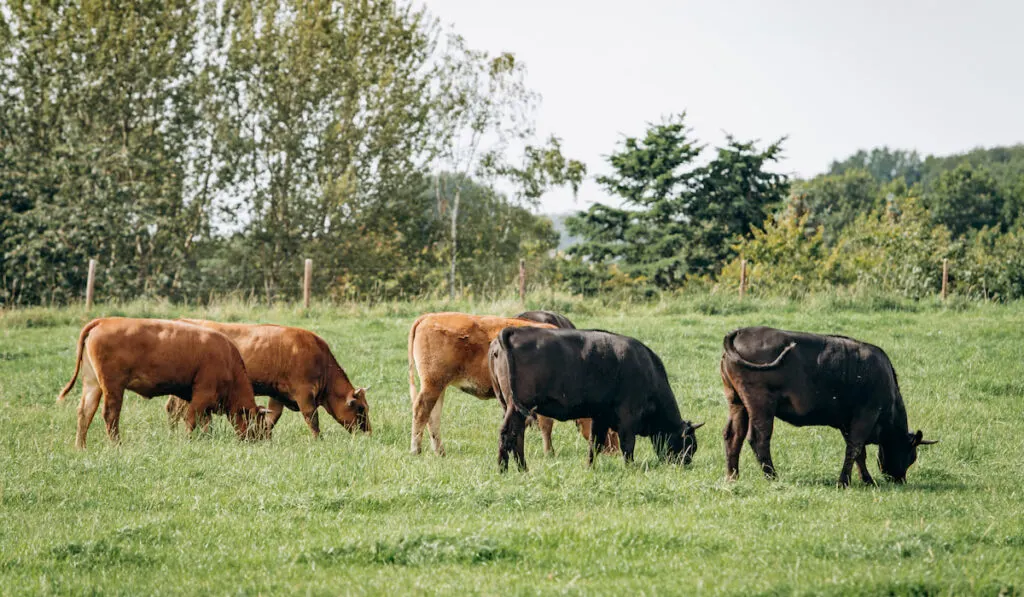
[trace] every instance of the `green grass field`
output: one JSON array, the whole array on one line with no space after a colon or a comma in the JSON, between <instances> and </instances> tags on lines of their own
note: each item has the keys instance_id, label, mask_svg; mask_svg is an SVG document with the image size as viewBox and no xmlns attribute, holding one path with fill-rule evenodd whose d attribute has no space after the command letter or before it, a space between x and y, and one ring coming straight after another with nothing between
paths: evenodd
<instances>
[{"instance_id":1,"label":"green grass field","mask_svg":"<svg viewBox=\"0 0 1024 597\"><path fill-rule=\"evenodd\" d=\"M310 313L229 306L207 309L143 306L96 310L100 314L159 316L195 315L225 320L274 322L305 327L323 335L357 386L369 384L373 436L353 436L322 415L323 440L313 441L300 415L286 411L270 443L241 444L221 417L210 435L191 438L167 429L162 401L127 396L121 422L123 443L111 446L98 415L92 426L87 452L73 450L78 386L65 405L53 400L72 372L77 333L86 318L81 310L35 310L0 313L0 594L692 594L709 595L856 594L871 595L1020 594L1024 587L1024 306L914 304L825 300L796 303L698 299L644 306L611 307L580 301L530 305L563 309L581 327L599 327L638 337L662 356L685 418L705 422L694 463L686 468L658 464L646 438L638 443L637 463L630 468L613 456L586 467L586 446L571 423L555 425L555 457L544 457L536 430L526 432L529 473L498 474L497 461L499 406L449 389L442 421L447 457L409 455L410 408L407 383L406 334L414 315L441 305L384 305L372 309L316 307ZM923 449L904 486L834 488L842 459L841 435L832 429L777 426L772 449L781 479L768 483L758 472L752 452L744 448L739 482L725 483L721 430L726 417L717 365L722 335L735 327L759 324L851 336L880 345L889 353L899 374L911 426L942 442ZM516 313L515 304L465 306L476 312Z\"/></svg>"}]
</instances>

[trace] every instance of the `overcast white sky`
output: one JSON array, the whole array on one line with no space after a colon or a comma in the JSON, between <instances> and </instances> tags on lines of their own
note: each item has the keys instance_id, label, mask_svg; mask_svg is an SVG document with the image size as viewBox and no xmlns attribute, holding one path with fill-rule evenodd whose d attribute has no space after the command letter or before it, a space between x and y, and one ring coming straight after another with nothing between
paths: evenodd
<instances>
[{"instance_id":1,"label":"overcast white sky","mask_svg":"<svg viewBox=\"0 0 1024 597\"><path fill-rule=\"evenodd\" d=\"M825 170L832 159L844 157L859 149L885 145L939 154L1024 141L1024 0L940 1L860 0L854 1L662 0L518 0L512 3L483 0L425 0L429 10L480 49L512 52L527 63L530 86L544 96L538 117L538 133L562 136L566 155L585 161L592 174L606 170L605 159L623 135L642 135L646 123L685 109L697 137L707 143L720 143L726 130L742 139L772 140L788 134L782 170L806 177ZM552 193L543 200L541 212L556 213L584 208L594 201L610 201L601 188L590 179L575 204L569 191Z\"/></svg>"}]
</instances>

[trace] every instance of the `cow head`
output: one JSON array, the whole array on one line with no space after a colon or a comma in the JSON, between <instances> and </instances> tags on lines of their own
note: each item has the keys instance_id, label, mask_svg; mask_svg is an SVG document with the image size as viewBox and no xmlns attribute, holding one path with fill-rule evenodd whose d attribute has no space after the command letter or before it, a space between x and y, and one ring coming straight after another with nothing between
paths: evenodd
<instances>
[{"instance_id":1,"label":"cow head","mask_svg":"<svg viewBox=\"0 0 1024 597\"><path fill-rule=\"evenodd\" d=\"M339 423L352 433L357 430L367 433L371 432L368 403L366 399L367 387L352 390L346 394L333 393L328 397L326 407L328 411L335 419Z\"/></svg>"},{"instance_id":2,"label":"cow head","mask_svg":"<svg viewBox=\"0 0 1024 597\"><path fill-rule=\"evenodd\" d=\"M924 440L922 431L918 430L914 433L908 433L880 443L878 453L878 462L881 472L897 483L905 483L907 470L917 459L917 447L923 445L930 445L938 442L938 440Z\"/></svg>"},{"instance_id":3,"label":"cow head","mask_svg":"<svg viewBox=\"0 0 1024 597\"><path fill-rule=\"evenodd\" d=\"M697 440L695 431L705 424L701 423L695 425L688 421L683 421L682 429L679 433L671 434L666 438L664 449L670 459L680 461L685 465L689 465L697 450Z\"/></svg>"}]
</instances>

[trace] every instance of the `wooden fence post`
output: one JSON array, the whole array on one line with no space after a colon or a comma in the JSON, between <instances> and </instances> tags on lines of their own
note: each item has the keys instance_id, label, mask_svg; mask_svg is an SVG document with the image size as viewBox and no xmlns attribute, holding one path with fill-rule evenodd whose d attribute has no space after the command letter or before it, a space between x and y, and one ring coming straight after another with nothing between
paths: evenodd
<instances>
[{"instance_id":1,"label":"wooden fence post","mask_svg":"<svg viewBox=\"0 0 1024 597\"><path fill-rule=\"evenodd\" d=\"M304 308L308 309L310 305L312 269L312 259L306 258L304 265L303 301Z\"/></svg>"},{"instance_id":2,"label":"wooden fence post","mask_svg":"<svg viewBox=\"0 0 1024 597\"><path fill-rule=\"evenodd\" d=\"M525 294L526 272L525 259L520 259L519 264L519 294L521 303L525 305Z\"/></svg>"},{"instance_id":3,"label":"wooden fence post","mask_svg":"<svg viewBox=\"0 0 1024 597\"><path fill-rule=\"evenodd\" d=\"M94 298L95 279L96 265L96 259L89 259L86 295L86 310L88 311L92 309Z\"/></svg>"},{"instance_id":4,"label":"wooden fence post","mask_svg":"<svg viewBox=\"0 0 1024 597\"><path fill-rule=\"evenodd\" d=\"M747 262L745 259L741 259L740 285L739 286L739 299L743 300L745 292L745 288L747 283Z\"/></svg>"},{"instance_id":5,"label":"wooden fence post","mask_svg":"<svg viewBox=\"0 0 1024 597\"><path fill-rule=\"evenodd\" d=\"M947 298L948 290L948 259L944 257L943 261L942 276L941 293L941 297L944 302Z\"/></svg>"}]
</instances>

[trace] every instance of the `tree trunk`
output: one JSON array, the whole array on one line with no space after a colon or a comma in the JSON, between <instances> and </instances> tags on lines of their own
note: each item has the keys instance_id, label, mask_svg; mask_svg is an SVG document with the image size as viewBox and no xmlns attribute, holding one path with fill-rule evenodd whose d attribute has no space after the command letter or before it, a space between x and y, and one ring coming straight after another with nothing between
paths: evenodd
<instances>
[{"instance_id":1,"label":"tree trunk","mask_svg":"<svg viewBox=\"0 0 1024 597\"><path fill-rule=\"evenodd\" d=\"M458 216L461 190L461 185L457 185L454 198L452 213L452 229L451 227L452 237L449 294L450 301L454 301L455 297L456 272L457 256L457 220Z\"/></svg>"}]
</instances>

